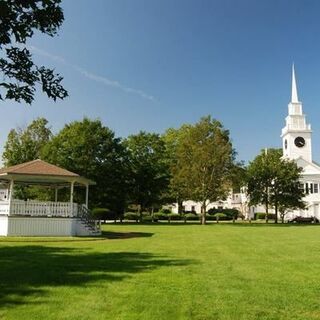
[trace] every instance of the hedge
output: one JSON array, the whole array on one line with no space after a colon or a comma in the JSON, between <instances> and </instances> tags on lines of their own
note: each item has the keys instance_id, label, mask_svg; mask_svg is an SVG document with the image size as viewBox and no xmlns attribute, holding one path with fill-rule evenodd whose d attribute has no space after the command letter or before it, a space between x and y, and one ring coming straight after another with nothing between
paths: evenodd
<instances>
[{"instance_id":1,"label":"hedge","mask_svg":"<svg viewBox=\"0 0 320 320\"><path fill-rule=\"evenodd\" d=\"M112 220L116 218L116 217L115 213L110 211L109 209L105 208L94 208L92 211L93 216L98 219L101 220Z\"/></svg>"},{"instance_id":2,"label":"hedge","mask_svg":"<svg viewBox=\"0 0 320 320\"><path fill-rule=\"evenodd\" d=\"M261 219L265 219L266 217L266 213L262 213L258 212L256 213L255 214L255 219L257 220ZM269 212L268 217L268 219L273 219L274 221L275 217L275 214L270 214Z\"/></svg>"},{"instance_id":3,"label":"hedge","mask_svg":"<svg viewBox=\"0 0 320 320\"><path fill-rule=\"evenodd\" d=\"M193 213L185 213L187 214L183 214L185 215L183 216L185 220L192 221L198 221L200 216L197 215Z\"/></svg>"}]
</instances>

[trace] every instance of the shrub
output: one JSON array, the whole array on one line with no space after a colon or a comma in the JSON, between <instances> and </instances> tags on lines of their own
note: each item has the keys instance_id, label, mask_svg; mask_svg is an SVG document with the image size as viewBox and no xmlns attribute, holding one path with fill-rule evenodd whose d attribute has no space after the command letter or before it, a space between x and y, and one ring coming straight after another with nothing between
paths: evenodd
<instances>
[{"instance_id":1,"label":"shrub","mask_svg":"<svg viewBox=\"0 0 320 320\"><path fill-rule=\"evenodd\" d=\"M212 208L210 208L207 212L208 214L213 215L216 213L223 212L221 211L225 210L220 208L220 209L214 207Z\"/></svg>"},{"instance_id":2,"label":"shrub","mask_svg":"<svg viewBox=\"0 0 320 320\"><path fill-rule=\"evenodd\" d=\"M112 220L116 218L116 217L115 213L110 211L109 209L105 208L94 208L92 211L93 216L95 219L102 220Z\"/></svg>"},{"instance_id":3,"label":"shrub","mask_svg":"<svg viewBox=\"0 0 320 320\"><path fill-rule=\"evenodd\" d=\"M199 220L199 216L193 213L187 213L184 215L184 219L190 221L197 221Z\"/></svg>"},{"instance_id":4,"label":"shrub","mask_svg":"<svg viewBox=\"0 0 320 320\"><path fill-rule=\"evenodd\" d=\"M240 212L236 209L225 209L221 212L223 213L227 216L231 218L232 219L233 217L237 218L240 214Z\"/></svg>"},{"instance_id":5,"label":"shrub","mask_svg":"<svg viewBox=\"0 0 320 320\"><path fill-rule=\"evenodd\" d=\"M168 222L173 221L181 220L181 216L179 214L173 213L171 213L167 215L168 217Z\"/></svg>"},{"instance_id":6,"label":"shrub","mask_svg":"<svg viewBox=\"0 0 320 320\"><path fill-rule=\"evenodd\" d=\"M161 212L158 212L154 213L154 215L155 219L160 220L168 220L168 214L166 214Z\"/></svg>"},{"instance_id":7,"label":"shrub","mask_svg":"<svg viewBox=\"0 0 320 320\"><path fill-rule=\"evenodd\" d=\"M124 214L124 219L131 220L136 220L134 221L138 222L140 218L140 215L137 213L132 212L128 212Z\"/></svg>"},{"instance_id":8,"label":"shrub","mask_svg":"<svg viewBox=\"0 0 320 320\"><path fill-rule=\"evenodd\" d=\"M142 220L144 222L149 222L158 221L156 219L152 219L152 216L148 215L143 215Z\"/></svg>"},{"instance_id":9,"label":"shrub","mask_svg":"<svg viewBox=\"0 0 320 320\"><path fill-rule=\"evenodd\" d=\"M206 214L206 220L209 221L215 221L216 219L216 217L214 215Z\"/></svg>"},{"instance_id":10,"label":"shrub","mask_svg":"<svg viewBox=\"0 0 320 320\"><path fill-rule=\"evenodd\" d=\"M266 217L266 213L261 213L257 212L256 214L255 212L255 219L259 220L260 219L265 219ZM268 219L275 219L275 214L268 214Z\"/></svg>"},{"instance_id":11,"label":"shrub","mask_svg":"<svg viewBox=\"0 0 320 320\"><path fill-rule=\"evenodd\" d=\"M227 220L226 218L228 217L223 213L219 212L221 213L217 213L213 215L216 219L217 224L219 221L220 220Z\"/></svg>"},{"instance_id":12,"label":"shrub","mask_svg":"<svg viewBox=\"0 0 320 320\"><path fill-rule=\"evenodd\" d=\"M171 209L166 208L162 208L160 211L161 213L168 214L172 213Z\"/></svg>"}]
</instances>

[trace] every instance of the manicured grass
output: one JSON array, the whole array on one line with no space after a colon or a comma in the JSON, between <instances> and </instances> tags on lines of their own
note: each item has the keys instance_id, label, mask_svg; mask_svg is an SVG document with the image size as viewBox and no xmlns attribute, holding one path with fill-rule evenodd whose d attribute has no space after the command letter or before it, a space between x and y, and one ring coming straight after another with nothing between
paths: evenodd
<instances>
[{"instance_id":1,"label":"manicured grass","mask_svg":"<svg viewBox=\"0 0 320 320\"><path fill-rule=\"evenodd\" d=\"M190 319L320 319L320 226L278 226L259 224L220 224L205 225L104 225L105 235L100 238L0 238L0 319L45 320L66 319L70 320L103 319L145 320Z\"/></svg>"}]
</instances>

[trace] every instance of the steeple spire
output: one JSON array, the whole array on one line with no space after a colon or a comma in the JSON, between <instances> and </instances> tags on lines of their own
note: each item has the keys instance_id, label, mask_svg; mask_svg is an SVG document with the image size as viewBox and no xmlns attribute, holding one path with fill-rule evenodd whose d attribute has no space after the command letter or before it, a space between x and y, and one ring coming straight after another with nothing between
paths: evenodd
<instances>
[{"instance_id":1,"label":"steeple spire","mask_svg":"<svg viewBox=\"0 0 320 320\"><path fill-rule=\"evenodd\" d=\"M295 75L295 71L294 64L292 66L292 90L291 103L299 103L297 91L296 79Z\"/></svg>"}]
</instances>

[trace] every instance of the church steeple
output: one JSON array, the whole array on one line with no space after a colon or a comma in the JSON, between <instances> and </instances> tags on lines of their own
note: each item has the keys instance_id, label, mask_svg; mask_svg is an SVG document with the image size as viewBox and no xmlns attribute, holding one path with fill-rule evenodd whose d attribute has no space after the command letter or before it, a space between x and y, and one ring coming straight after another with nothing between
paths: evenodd
<instances>
[{"instance_id":1,"label":"church steeple","mask_svg":"<svg viewBox=\"0 0 320 320\"><path fill-rule=\"evenodd\" d=\"M295 75L295 71L294 64L292 66L292 90L291 99L291 103L299 103L297 91L296 79Z\"/></svg>"},{"instance_id":2,"label":"church steeple","mask_svg":"<svg viewBox=\"0 0 320 320\"><path fill-rule=\"evenodd\" d=\"M282 129L283 149L283 155L290 159L296 159L300 157L312 163L311 129L311 125L306 122L306 118L302 110L302 103L298 99L297 86L296 82L295 69L293 64L292 66L292 81L291 100L288 106L288 115L286 118L286 126Z\"/></svg>"}]
</instances>

